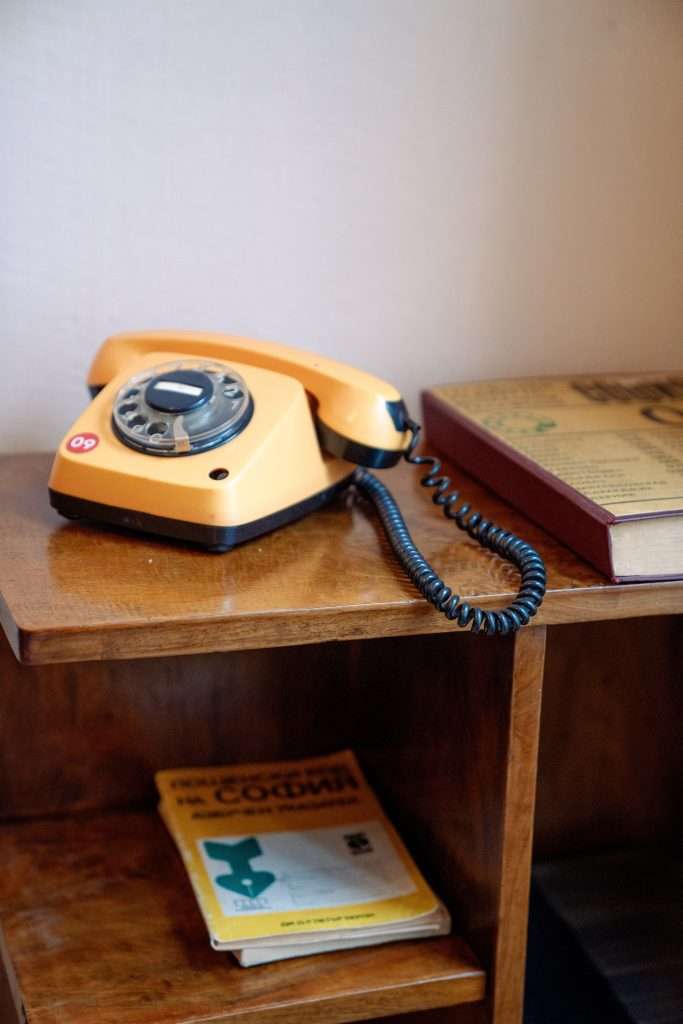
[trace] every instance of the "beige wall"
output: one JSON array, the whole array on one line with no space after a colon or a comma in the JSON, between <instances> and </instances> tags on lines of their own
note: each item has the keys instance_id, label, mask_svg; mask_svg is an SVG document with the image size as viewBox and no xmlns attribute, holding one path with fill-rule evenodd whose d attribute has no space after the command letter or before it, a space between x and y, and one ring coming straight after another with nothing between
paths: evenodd
<instances>
[{"instance_id":1,"label":"beige wall","mask_svg":"<svg viewBox=\"0 0 683 1024\"><path fill-rule=\"evenodd\" d=\"M397 382L413 401L419 387L447 379L537 372L657 368L683 364L683 3L676 0L140 0L5 0L0 6L0 84L2 129L0 449L52 448L85 402L81 379L98 340L117 330L168 325L224 330L284 340L343 358Z\"/></svg>"}]
</instances>

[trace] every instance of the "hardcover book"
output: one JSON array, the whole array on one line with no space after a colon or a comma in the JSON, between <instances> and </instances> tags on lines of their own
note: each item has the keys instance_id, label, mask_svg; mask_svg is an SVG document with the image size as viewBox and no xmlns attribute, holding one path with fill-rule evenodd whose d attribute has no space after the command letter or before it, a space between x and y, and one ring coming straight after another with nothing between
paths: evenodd
<instances>
[{"instance_id":1,"label":"hardcover book","mask_svg":"<svg viewBox=\"0 0 683 1024\"><path fill-rule=\"evenodd\" d=\"M683 373L542 377L448 384L423 393L424 421L429 440L443 453L580 554L616 582L683 578Z\"/></svg>"},{"instance_id":2,"label":"hardcover book","mask_svg":"<svg viewBox=\"0 0 683 1024\"><path fill-rule=\"evenodd\" d=\"M450 929L449 915L424 878L366 782L352 752L343 751L334 755L288 762L161 771L156 776L162 816L182 856L215 949L232 951L243 966L346 948L447 933Z\"/></svg>"}]
</instances>

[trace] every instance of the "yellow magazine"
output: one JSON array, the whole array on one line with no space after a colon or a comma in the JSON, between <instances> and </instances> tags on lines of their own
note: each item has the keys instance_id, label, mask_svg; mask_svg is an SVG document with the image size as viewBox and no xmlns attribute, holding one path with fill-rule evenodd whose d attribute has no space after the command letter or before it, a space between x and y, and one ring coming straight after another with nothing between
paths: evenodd
<instances>
[{"instance_id":1,"label":"yellow magazine","mask_svg":"<svg viewBox=\"0 0 683 1024\"><path fill-rule=\"evenodd\" d=\"M312 942L350 944L362 939L375 942L421 934L441 934L449 930L449 916L427 884L365 780L353 753L345 751L328 756L290 762L160 771L156 776L162 817L179 848L215 948L237 950L258 946L300 945L302 950Z\"/></svg>"}]
</instances>

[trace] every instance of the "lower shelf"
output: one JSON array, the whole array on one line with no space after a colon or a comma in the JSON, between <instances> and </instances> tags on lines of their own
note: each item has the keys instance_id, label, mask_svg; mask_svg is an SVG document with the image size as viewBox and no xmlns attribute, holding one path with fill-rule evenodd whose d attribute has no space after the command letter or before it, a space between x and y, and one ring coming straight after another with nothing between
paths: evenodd
<instances>
[{"instance_id":1,"label":"lower shelf","mask_svg":"<svg viewBox=\"0 0 683 1024\"><path fill-rule=\"evenodd\" d=\"M573 989L591 984L591 1002L601 999L600 1017L583 1013L579 1019L645 1024L682 1024L683 1015L683 857L661 850L633 849L538 865L534 870L534 885L541 912L545 914L547 936L554 935L555 941L546 942L544 956L557 961L559 941L576 949L579 976L573 978ZM533 971L533 940L530 944L530 967ZM556 1016L556 1021L574 1020L568 1016Z\"/></svg>"},{"instance_id":2,"label":"lower shelf","mask_svg":"<svg viewBox=\"0 0 683 1024\"><path fill-rule=\"evenodd\" d=\"M250 969L240 968L228 954L213 952L180 859L156 814L119 813L60 820L45 820L0 827L0 917L9 961L14 972L28 1024L183 1024L252 1021L299 1022L305 1006L306 1023L349 1021L475 1001L484 997L485 974L464 943L455 937L406 942L297 959Z\"/></svg>"}]
</instances>

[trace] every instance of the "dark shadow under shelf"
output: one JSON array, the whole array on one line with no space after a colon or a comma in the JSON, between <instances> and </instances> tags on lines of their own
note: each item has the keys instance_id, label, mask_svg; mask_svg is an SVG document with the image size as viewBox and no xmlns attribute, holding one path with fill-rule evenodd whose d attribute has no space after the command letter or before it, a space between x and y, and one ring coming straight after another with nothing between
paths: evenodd
<instances>
[{"instance_id":1,"label":"dark shadow under shelf","mask_svg":"<svg viewBox=\"0 0 683 1024\"><path fill-rule=\"evenodd\" d=\"M527 1024L679 1024L683 1023L683 859L667 850L634 849L541 864L535 868L531 911L526 1011Z\"/></svg>"}]
</instances>

